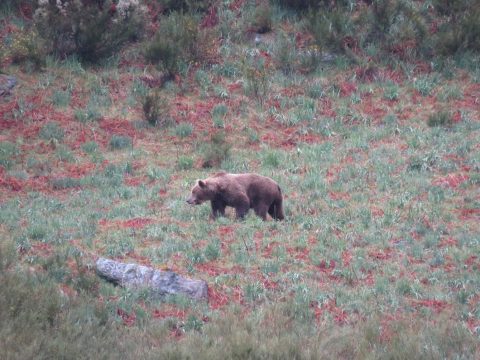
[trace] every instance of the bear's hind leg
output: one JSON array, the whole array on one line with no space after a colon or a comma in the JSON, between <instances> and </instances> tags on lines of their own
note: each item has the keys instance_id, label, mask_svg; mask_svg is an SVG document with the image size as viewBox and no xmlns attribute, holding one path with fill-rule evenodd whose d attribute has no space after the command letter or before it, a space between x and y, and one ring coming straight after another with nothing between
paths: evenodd
<instances>
[{"instance_id":1,"label":"bear's hind leg","mask_svg":"<svg viewBox=\"0 0 480 360\"><path fill-rule=\"evenodd\" d=\"M266 220L267 212L267 206L263 204L261 204L254 207L254 210L257 216L258 216L264 220L264 221Z\"/></svg>"},{"instance_id":2,"label":"bear's hind leg","mask_svg":"<svg viewBox=\"0 0 480 360\"><path fill-rule=\"evenodd\" d=\"M268 210L268 212L274 220L283 220L284 218L283 210L282 205L282 201L275 200L270 206Z\"/></svg>"}]
</instances>

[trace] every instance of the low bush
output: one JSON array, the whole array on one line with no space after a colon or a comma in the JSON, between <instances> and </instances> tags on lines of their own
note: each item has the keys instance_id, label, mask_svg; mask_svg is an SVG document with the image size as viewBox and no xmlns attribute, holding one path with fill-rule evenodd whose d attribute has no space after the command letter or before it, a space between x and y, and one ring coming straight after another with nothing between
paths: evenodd
<instances>
[{"instance_id":1,"label":"low bush","mask_svg":"<svg viewBox=\"0 0 480 360\"><path fill-rule=\"evenodd\" d=\"M146 46L145 53L146 59L152 63L157 64L168 74L172 76L179 72L181 61L188 62L195 59L195 47L197 46L198 34L198 19L192 15L174 12L162 20L160 27L152 41Z\"/></svg>"},{"instance_id":2,"label":"low bush","mask_svg":"<svg viewBox=\"0 0 480 360\"><path fill-rule=\"evenodd\" d=\"M451 126L453 123L453 118L451 114L447 111L441 111L433 114L429 116L427 124L431 127L442 126Z\"/></svg>"},{"instance_id":3,"label":"low bush","mask_svg":"<svg viewBox=\"0 0 480 360\"><path fill-rule=\"evenodd\" d=\"M120 149L131 148L133 143L132 142L132 138L128 136L113 135L110 140L109 144L111 149L113 150Z\"/></svg>"},{"instance_id":4,"label":"low bush","mask_svg":"<svg viewBox=\"0 0 480 360\"><path fill-rule=\"evenodd\" d=\"M62 141L64 136L64 131L60 125L59 125L55 122L48 122L48 123L44 125L41 129L39 134L40 138L44 139L45 140L51 140Z\"/></svg>"},{"instance_id":5,"label":"low bush","mask_svg":"<svg viewBox=\"0 0 480 360\"><path fill-rule=\"evenodd\" d=\"M29 27L25 27L22 31L16 32L13 34L11 42L8 46L3 46L4 53L3 57L9 58L13 63L20 64L31 65L35 71L41 68L45 65L45 60L46 52L44 47L45 43L36 30L36 29Z\"/></svg>"},{"instance_id":6,"label":"low bush","mask_svg":"<svg viewBox=\"0 0 480 360\"><path fill-rule=\"evenodd\" d=\"M94 121L98 121L102 119L102 115L100 111L96 105L90 102L85 108L76 108L74 111L74 116L76 120L82 123L90 122Z\"/></svg>"},{"instance_id":7,"label":"low bush","mask_svg":"<svg viewBox=\"0 0 480 360\"><path fill-rule=\"evenodd\" d=\"M184 122L179 124L175 127L175 135L181 138L183 138L187 137L191 135L193 131L193 127L192 124Z\"/></svg>"},{"instance_id":8,"label":"low bush","mask_svg":"<svg viewBox=\"0 0 480 360\"><path fill-rule=\"evenodd\" d=\"M63 58L75 53L82 61L94 63L100 59L108 56L119 50L122 45L128 41L137 39L142 35L143 13L137 0L122 0L115 2L109 0L83 1L67 0L65 1L39 1L39 8L35 11L34 22L39 33L48 44L50 49L54 54Z\"/></svg>"},{"instance_id":9,"label":"low bush","mask_svg":"<svg viewBox=\"0 0 480 360\"><path fill-rule=\"evenodd\" d=\"M51 183L53 189L56 190L60 190L78 187L80 186L80 180L75 178L67 177L63 177L61 178L57 178L52 180Z\"/></svg>"},{"instance_id":10,"label":"low bush","mask_svg":"<svg viewBox=\"0 0 480 360\"><path fill-rule=\"evenodd\" d=\"M169 114L169 104L167 100L158 90L154 90L145 96L143 100L143 110L145 118L152 126L166 127L172 124L173 121Z\"/></svg>"},{"instance_id":11,"label":"low bush","mask_svg":"<svg viewBox=\"0 0 480 360\"><path fill-rule=\"evenodd\" d=\"M193 166L193 160L191 157L187 156L180 156L177 161L177 168L181 170L187 170L192 168Z\"/></svg>"},{"instance_id":12,"label":"low bush","mask_svg":"<svg viewBox=\"0 0 480 360\"><path fill-rule=\"evenodd\" d=\"M267 0L255 8L254 17L252 27L254 31L261 34L269 32L272 30L272 10Z\"/></svg>"},{"instance_id":13,"label":"low bush","mask_svg":"<svg viewBox=\"0 0 480 360\"><path fill-rule=\"evenodd\" d=\"M443 55L451 55L459 52L470 51L479 52L480 48L480 22L478 21L480 14L480 10L478 6L478 2L472 1L454 1L438 0L434 2L438 11L445 16L446 20L437 33L435 39L435 46L438 52Z\"/></svg>"},{"instance_id":14,"label":"low bush","mask_svg":"<svg viewBox=\"0 0 480 360\"><path fill-rule=\"evenodd\" d=\"M217 167L221 165L222 161L226 160L230 156L231 145L226 139L225 132L222 130L212 134L209 142L205 144L201 150L203 161L202 166L205 168Z\"/></svg>"},{"instance_id":15,"label":"low bush","mask_svg":"<svg viewBox=\"0 0 480 360\"><path fill-rule=\"evenodd\" d=\"M177 74L184 65L195 62L207 64L216 62L217 56L217 35L214 29L208 28L200 28L199 17L188 13L173 12L163 19L157 32L152 41L147 44L144 51L146 59L151 63L156 64L172 78Z\"/></svg>"}]
</instances>

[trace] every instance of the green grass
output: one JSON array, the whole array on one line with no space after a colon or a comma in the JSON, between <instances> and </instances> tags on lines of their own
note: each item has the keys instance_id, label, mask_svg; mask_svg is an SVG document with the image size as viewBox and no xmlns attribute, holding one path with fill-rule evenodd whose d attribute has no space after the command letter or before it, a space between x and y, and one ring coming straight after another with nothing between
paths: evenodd
<instances>
[{"instance_id":1,"label":"green grass","mask_svg":"<svg viewBox=\"0 0 480 360\"><path fill-rule=\"evenodd\" d=\"M357 66L349 56L336 54L333 61L322 61L322 54L309 65L300 59L290 66L285 59L309 46L304 24L288 9L272 4L273 33L258 45L246 35L243 25L252 23L256 7L247 2L242 13L221 4L218 9L218 31L225 36L211 65L184 63L175 79L163 88L150 90L143 77L159 75L159 69L142 66L141 43L126 49L107 64L86 68L74 59L49 59L43 73L23 74L18 65L7 65L7 71L23 79L14 96L2 98L2 138L0 144L0 347L6 358L189 358L208 359L331 359L451 359L478 358L479 294L479 221L479 109L475 106L476 70L446 62L451 76L435 66L427 73L418 64L394 58L377 59L385 51L379 44L368 45L369 60L378 72L374 79L358 79ZM262 221L251 211L243 222L236 220L230 207L226 217L210 221L210 205L191 206L184 202L195 182L221 170L259 173L277 180L284 194L285 222ZM195 302L181 296L155 298L146 290L128 290L111 284L95 275L95 260L100 256L176 271L183 275L208 281L210 302ZM151 126L142 119L144 98L157 90L162 111L154 116L175 126ZM286 42L296 46L283 53L278 47L278 31L288 31ZM65 90L62 78L75 85L75 91ZM346 94L344 87L351 82L357 90ZM44 91L53 96L33 96Z\"/></svg>"}]
</instances>

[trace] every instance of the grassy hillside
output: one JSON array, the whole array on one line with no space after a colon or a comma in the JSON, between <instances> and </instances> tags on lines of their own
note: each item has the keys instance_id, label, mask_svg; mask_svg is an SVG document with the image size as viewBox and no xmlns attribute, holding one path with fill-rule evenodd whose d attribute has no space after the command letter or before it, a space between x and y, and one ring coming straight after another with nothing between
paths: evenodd
<instances>
[{"instance_id":1,"label":"grassy hillside","mask_svg":"<svg viewBox=\"0 0 480 360\"><path fill-rule=\"evenodd\" d=\"M168 1L139 2L149 8L140 15L142 31L113 44L112 49L79 47L72 53L52 47L35 10L35 2L6 1L0 17L1 72L18 78L10 95L0 96L0 347L6 359L57 358L332 359L476 359L480 354L480 69L475 27L465 34L469 17L457 18L457 23L467 24L453 35L462 44L453 49L441 29L454 16L439 5L451 2L392 2L390 22L378 23L382 13L378 3L352 2L344 6L299 11L303 1L258 2L224 1L176 13ZM256 172L273 178L283 187L286 221L262 221L251 213L244 222L235 220L232 212L217 221L209 220L210 206L190 207L185 201L195 181L221 169L231 172ZM99 256L171 270L209 282L209 303L196 303L182 297L155 299L146 291L132 292L107 283L95 274L94 263ZM116 40L125 34L106 26ZM435 53L444 45L449 54Z\"/></svg>"}]
</instances>

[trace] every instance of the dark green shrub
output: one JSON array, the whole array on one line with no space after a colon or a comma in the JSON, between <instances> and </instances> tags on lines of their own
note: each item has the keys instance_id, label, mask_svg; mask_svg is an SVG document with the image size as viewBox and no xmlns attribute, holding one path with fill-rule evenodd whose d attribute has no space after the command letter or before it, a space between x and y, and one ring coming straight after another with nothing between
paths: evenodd
<instances>
[{"instance_id":1,"label":"dark green shrub","mask_svg":"<svg viewBox=\"0 0 480 360\"><path fill-rule=\"evenodd\" d=\"M152 41L147 46L145 50L145 58L152 63L160 65L162 69L172 76L178 72L181 61L188 62L194 60L197 45L198 35L198 19L192 15L174 12L161 21L160 27Z\"/></svg>"},{"instance_id":2,"label":"dark green shrub","mask_svg":"<svg viewBox=\"0 0 480 360\"><path fill-rule=\"evenodd\" d=\"M84 108L76 108L74 111L74 116L76 120L82 123L84 123L92 121L98 121L102 119L102 115L97 106L91 103L90 103Z\"/></svg>"},{"instance_id":3,"label":"dark green shrub","mask_svg":"<svg viewBox=\"0 0 480 360\"><path fill-rule=\"evenodd\" d=\"M63 1L60 6L54 1L42 2L35 14L35 24L40 34L45 40L54 54L63 58L69 55L75 54L83 61L94 63L118 50L125 42L136 39L141 35L143 24L141 11L134 3L124 2L116 4L110 0L97 0L95 1Z\"/></svg>"},{"instance_id":4,"label":"dark green shrub","mask_svg":"<svg viewBox=\"0 0 480 360\"><path fill-rule=\"evenodd\" d=\"M193 130L192 124L184 122L178 124L175 129L175 135L181 138L184 138L189 136L192 134Z\"/></svg>"},{"instance_id":5,"label":"dark green shrub","mask_svg":"<svg viewBox=\"0 0 480 360\"><path fill-rule=\"evenodd\" d=\"M94 153L99 150L99 145L94 141L90 141L88 142L84 142L86 143L82 144L82 149L85 153L90 154Z\"/></svg>"},{"instance_id":6,"label":"dark green shrub","mask_svg":"<svg viewBox=\"0 0 480 360\"><path fill-rule=\"evenodd\" d=\"M447 111L441 111L433 114L429 116L427 124L431 127L442 126L451 126L453 123L453 118L451 114Z\"/></svg>"},{"instance_id":7,"label":"dark green shrub","mask_svg":"<svg viewBox=\"0 0 480 360\"><path fill-rule=\"evenodd\" d=\"M152 126L158 125L162 127L166 127L170 125L173 121L169 115L169 105L167 99L163 96L162 96L158 90L154 90L145 96L143 100L143 110L145 118Z\"/></svg>"},{"instance_id":8,"label":"dark green shrub","mask_svg":"<svg viewBox=\"0 0 480 360\"><path fill-rule=\"evenodd\" d=\"M261 57L250 57L243 60L242 65L242 71L245 81L244 89L247 94L256 98L261 103L263 103L268 95L270 88L270 79L272 74L272 70L265 61L265 59Z\"/></svg>"},{"instance_id":9,"label":"dark green shrub","mask_svg":"<svg viewBox=\"0 0 480 360\"><path fill-rule=\"evenodd\" d=\"M128 136L113 135L109 143L110 147L112 150L130 148L132 147L132 138Z\"/></svg>"},{"instance_id":10,"label":"dark green shrub","mask_svg":"<svg viewBox=\"0 0 480 360\"><path fill-rule=\"evenodd\" d=\"M295 68L295 63L297 56L295 49L295 44L294 40L290 39L286 33L283 32L277 35L276 41L276 45L274 49L274 56L277 63L277 68L287 75L293 72Z\"/></svg>"},{"instance_id":11,"label":"dark green shrub","mask_svg":"<svg viewBox=\"0 0 480 360\"><path fill-rule=\"evenodd\" d=\"M173 12L161 21L160 27L152 41L147 44L144 52L146 58L150 63L157 64L171 78L181 70L182 65L196 62L204 64L214 63L217 59L218 35L214 28L200 28L199 20L197 16L177 12Z\"/></svg>"},{"instance_id":12,"label":"dark green shrub","mask_svg":"<svg viewBox=\"0 0 480 360\"><path fill-rule=\"evenodd\" d=\"M4 16L8 16L12 14L26 16L31 16L34 12L38 5L38 0L2 0L0 3L0 19Z\"/></svg>"},{"instance_id":13,"label":"dark green shrub","mask_svg":"<svg viewBox=\"0 0 480 360\"><path fill-rule=\"evenodd\" d=\"M435 3L440 3L445 4L445 7L440 7L439 11L443 12L447 15L446 22L440 27L435 40L436 50L443 55L449 55L468 50L476 52L480 52L480 9L478 5L474 6L475 1L438 1Z\"/></svg>"},{"instance_id":14,"label":"dark green shrub","mask_svg":"<svg viewBox=\"0 0 480 360\"><path fill-rule=\"evenodd\" d=\"M54 190L60 190L78 187L81 185L79 179L68 177L64 177L60 178L54 179L51 181L52 187Z\"/></svg>"},{"instance_id":15,"label":"dark green shrub","mask_svg":"<svg viewBox=\"0 0 480 360\"><path fill-rule=\"evenodd\" d=\"M345 41L347 37L351 37L355 33L353 23L350 14L343 8L339 7L328 10L324 8L315 12L314 14L309 16L308 26L315 39L315 42L319 45L321 49L327 49L338 52L344 52L346 49L346 45Z\"/></svg>"},{"instance_id":16,"label":"dark green shrub","mask_svg":"<svg viewBox=\"0 0 480 360\"><path fill-rule=\"evenodd\" d=\"M71 94L69 90L64 90L66 91L60 90L58 90L53 92L52 97L52 102L55 106L60 107L66 107L70 104L71 98Z\"/></svg>"},{"instance_id":17,"label":"dark green shrub","mask_svg":"<svg viewBox=\"0 0 480 360\"><path fill-rule=\"evenodd\" d=\"M414 58L420 55L420 51L427 52L428 50L427 43L428 35L424 17L418 9L411 3L401 0L387 0L383 1L374 1L369 9L369 16L367 19L369 30L367 37L372 42L379 41L385 49L404 59Z\"/></svg>"},{"instance_id":18,"label":"dark green shrub","mask_svg":"<svg viewBox=\"0 0 480 360\"><path fill-rule=\"evenodd\" d=\"M268 2L264 2L257 6L255 10L254 17L252 25L254 31L261 34L269 32L272 30L272 11Z\"/></svg>"},{"instance_id":19,"label":"dark green shrub","mask_svg":"<svg viewBox=\"0 0 480 360\"><path fill-rule=\"evenodd\" d=\"M198 0L194 1L188 0L157 0L162 10L165 12L181 11L188 12L201 12L207 10L211 5L212 1L208 0Z\"/></svg>"},{"instance_id":20,"label":"dark green shrub","mask_svg":"<svg viewBox=\"0 0 480 360\"><path fill-rule=\"evenodd\" d=\"M68 162L72 163L75 161L75 157L73 152L68 147L64 145L59 145L61 146L58 146L55 153L57 157L59 160Z\"/></svg>"},{"instance_id":21,"label":"dark green shrub","mask_svg":"<svg viewBox=\"0 0 480 360\"><path fill-rule=\"evenodd\" d=\"M334 2L332 2L328 0L275 0L275 2L282 6L301 11L313 9L323 6L329 5L329 4ZM336 1L336 3L346 3L349 1L344 0L340 0L342 1Z\"/></svg>"},{"instance_id":22,"label":"dark green shrub","mask_svg":"<svg viewBox=\"0 0 480 360\"><path fill-rule=\"evenodd\" d=\"M202 166L205 168L217 167L221 165L222 161L226 160L230 154L231 144L226 140L225 136L225 132L223 130L215 133L211 135L210 142L206 143L203 148L201 152L202 152L203 161Z\"/></svg>"}]
</instances>

